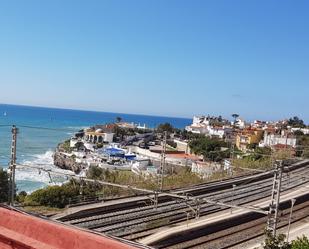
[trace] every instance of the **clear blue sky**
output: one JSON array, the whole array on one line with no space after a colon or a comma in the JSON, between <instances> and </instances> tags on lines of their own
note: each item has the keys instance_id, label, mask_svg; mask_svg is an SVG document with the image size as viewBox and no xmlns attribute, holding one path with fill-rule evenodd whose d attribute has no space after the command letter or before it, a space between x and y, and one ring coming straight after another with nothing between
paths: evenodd
<instances>
[{"instance_id":1,"label":"clear blue sky","mask_svg":"<svg viewBox=\"0 0 309 249\"><path fill-rule=\"evenodd\" d=\"M7 103L72 108L127 113L139 113L161 115L190 117L195 114L219 114L228 117L235 112L248 119L262 118L275 119L297 115L309 122L309 1L305 0L249 0L186 0L166 0L116 1L38 0L16 1L0 1L0 103Z\"/></svg>"}]
</instances>

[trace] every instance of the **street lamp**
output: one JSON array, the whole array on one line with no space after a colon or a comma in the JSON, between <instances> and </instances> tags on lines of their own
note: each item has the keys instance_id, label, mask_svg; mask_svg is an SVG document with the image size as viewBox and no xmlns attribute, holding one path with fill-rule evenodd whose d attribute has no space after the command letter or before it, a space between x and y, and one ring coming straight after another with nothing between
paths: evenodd
<instances>
[{"instance_id":1,"label":"street lamp","mask_svg":"<svg viewBox=\"0 0 309 249\"><path fill-rule=\"evenodd\" d=\"M289 220L288 225L287 238L287 242L289 242L289 238L290 228L291 221L293 209L293 207L296 201L297 200L293 198L292 200L291 198L291 206Z\"/></svg>"}]
</instances>

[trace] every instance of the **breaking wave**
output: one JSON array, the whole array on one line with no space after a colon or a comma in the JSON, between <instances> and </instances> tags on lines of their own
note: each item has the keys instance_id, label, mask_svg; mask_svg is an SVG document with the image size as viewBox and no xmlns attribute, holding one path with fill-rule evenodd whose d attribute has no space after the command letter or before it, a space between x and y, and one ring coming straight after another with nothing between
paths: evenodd
<instances>
[{"instance_id":1,"label":"breaking wave","mask_svg":"<svg viewBox=\"0 0 309 249\"><path fill-rule=\"evenodd\" d=\"M27 192L31 192L35 190L40 186L55 185L60 185L69 179L65 176L56 174L52 174L40 169L41 168L46 170L50 170L54 172L61 173L74 174L72 171L60 169L54 165L53 160L53 151L49 150L43 154L39 154L31 156L31 158L21 162L21 166L18 166L16 172L16 181L19 186L19 190L24 190ZM28 168L28 166L32 168Z\"/></svg>"}]
</instances>

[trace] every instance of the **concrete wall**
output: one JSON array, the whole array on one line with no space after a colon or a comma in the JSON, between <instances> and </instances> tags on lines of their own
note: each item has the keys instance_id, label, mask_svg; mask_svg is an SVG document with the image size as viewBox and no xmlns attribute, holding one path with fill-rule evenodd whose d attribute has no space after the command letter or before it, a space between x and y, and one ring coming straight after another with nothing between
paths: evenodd
<instances>
[{"instance_id":1,"label":"concrete wall","mask_svg":"<svg viewBox=\"0 0 309 249\"><path fill-rule=\"evenodd\" d=\"M69 249L73 248L78 249L88 249L93 248L100 249L104 249L108 248L113 249L131 249L138 248L115 240L106 236L107 235L101 236L57 223L12 210L0 207L0 249L13 249L11 248L19 249L50 249L54 248L63 249Z\"/></svg>"},{"instance_id":2,"label":"concrete wall","mask_svg":"<svg viewBox=\"0 0 309 249\"><path fill-rule=\"evenodd\" d=\"M161 158L161 154L159 153L155 153L150 151L146 149L144 149L137 147L132 147L132 152L135 153L145 156L153 160L160 161ZM183 158L178 158L166 157L166 163L172 164L174 165L178 165L185 166L187 163L187 165L191 165L191 164L190 160L182 159Z\"/></svg>"},{"instance_id":3,"label":"concrete wall","mask_svg":"<svg viewBox=\"0 0 309 249\"><path fill-rule=\"evenodd\" d=\"M177 145L176 149L180 151L184 151L185 153L190 154L190 149L188 143L186 142L175 139L174 140L174 141Z\"/></svg>"}]
</instances>

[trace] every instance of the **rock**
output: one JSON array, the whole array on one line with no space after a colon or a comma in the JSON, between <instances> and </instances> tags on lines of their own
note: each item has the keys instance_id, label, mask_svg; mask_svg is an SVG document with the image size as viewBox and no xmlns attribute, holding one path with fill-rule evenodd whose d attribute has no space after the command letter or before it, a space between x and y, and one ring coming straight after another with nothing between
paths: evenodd
<instances>
[{"instance_id":1,"label":"rock","mask_svg":"<svg viewBox=\"0 0 309 249\"><path fill-rule=\"evenodd\" d=\"M62 169L70 170L76 173L77 175L82 170L83 166L82 164L76 162L74 157L71 156L71 157L64 154L58 151L56 151L53 156L54 161L54 165Z\"/></svg>"}]
</instances>

